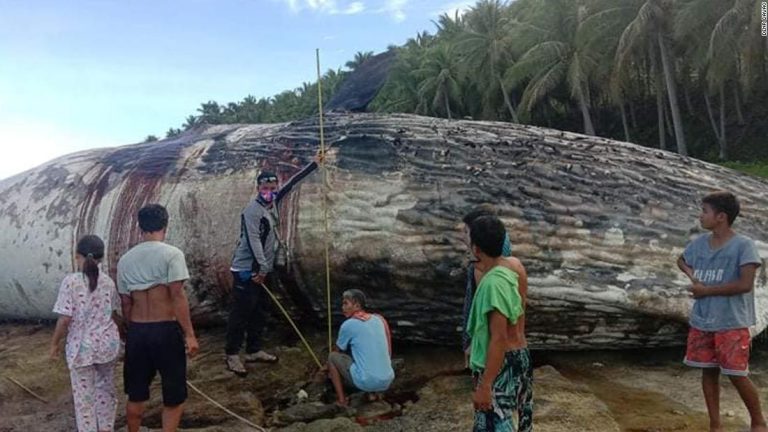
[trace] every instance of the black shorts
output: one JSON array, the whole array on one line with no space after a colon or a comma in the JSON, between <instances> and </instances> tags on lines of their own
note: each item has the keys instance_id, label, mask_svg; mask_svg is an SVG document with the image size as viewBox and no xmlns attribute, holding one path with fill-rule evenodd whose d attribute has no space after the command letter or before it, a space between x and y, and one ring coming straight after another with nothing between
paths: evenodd
<instances>
[{"instance_id":1,"label":"black shorts","mask_svg":"<svg viewBox=\"0 0 768 432\"><path fill-rule=\"evenodd\" d=\"M143 402L149 400L149 387L158 371L161 379L163 402L164 406L176 406L181 404L187 399L186 372L186 356L184 339L182 329L176 321L165 321L163 322L139 323L131 322L128 327L125 350L124 379L125 392L130 402Z\"/></svg>"}]
</instances>

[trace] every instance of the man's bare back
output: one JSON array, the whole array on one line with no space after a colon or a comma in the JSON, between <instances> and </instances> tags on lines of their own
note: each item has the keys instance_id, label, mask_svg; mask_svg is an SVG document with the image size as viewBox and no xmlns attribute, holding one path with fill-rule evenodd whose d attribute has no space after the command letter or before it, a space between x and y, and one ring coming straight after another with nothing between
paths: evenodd
<instances>
[{"instance_id":1,"label":"man's bare back","mask_svg":"<svg viewBox=\"0 0 768 432\"><path fill-rule=\"evenodd\" d=\"M131 300L131 310L129 320L133 322L156 322L176 320L173 301L169 285L157 285L144 291L133 291L130 296Z\"/></svg>"},{"instance_id":2,"label":"man's bare back","mask_svg":"<svg viewBox=\"0 0 768 432\"><path fill-rule=\"evenodd\" d=\"M508 324L507 328L508 330L507 345L504 351L510 351L527 347L527 341L525 337L525 314L523 314L515 324ZM519 259L512 257L506 257L502 259L503 266L515 272L518 276L518 291L522 301L524 312L527 299L527 290L528 286L527 277L527 273L522 263ZM480 282L486 273L475 267L474 275L475 277L475 285L479 286Z\"/></svg>"}]
</instances>

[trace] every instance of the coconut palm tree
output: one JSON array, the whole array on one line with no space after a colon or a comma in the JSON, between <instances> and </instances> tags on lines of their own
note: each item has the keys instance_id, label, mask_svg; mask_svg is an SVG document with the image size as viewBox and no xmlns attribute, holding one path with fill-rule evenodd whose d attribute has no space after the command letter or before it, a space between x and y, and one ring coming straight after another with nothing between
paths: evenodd
<instances>
[{"instance_id":1,"label":"coconut palm tree","mask_svg":"<svg viewBox=\"0 0 768 432\"><path fill-rule=\"evenodd\" d=\"M671 30L674 13L672 0L625 0L625 4L632 6L635 12L633 20L629 23L622 33L616 55L616 68L626 68L631 64L633 55L640 49L647 46L649 56L663 77L674 129L678 153L682 155L688 154L678 100L676 78L676 69L671 46L673 42L673 35Z\"/></svg>"},{"instance_id":2,"label":"coconut palm tree","mask_svg":"<svg viewBox=\"0 0 768 432\"><path fill-rule=\"evenodd\" d=\"M428 50L422 66L413 73L422 78L418 88L418 93L421 106L430 108L432 112L436 114L441 112L450 119L453 117L452 104L456 105L460 104L461 96L461 66L450 45L446 44L440 44Z\"/></svg>"},{"instance_id":3,"label":"coconut palm tree","mask_svg":"<svg viewBox=\"0 0 768 432\"><path fill-rule=\"evenodd\" d=\"M519 119L503 77L506 70L513 62L510 53L510 27L512 23L508 8L505 3L499 0L480 0L476 5L472 7L465 17L466 29L459 43L460 50L464 55L466 67L477 75L478 86L483 93L483 104L486 118L494 117L495 101L497 96L502 96L503 102L513 122L518 123Z\"/></svg>"},{"instance_id":4,"label":"coconut palm tree","mask_svg":"<svg viewBox=\"0 0 768 432\"><path fill-rule=\"evenodd\" d=\"M527 81L520 105L521 112L529 114L536 104L540 103L562 85L567 85L571 96L578 105L582 115L583 125L585 134L595 135L595 131L590 114L591 97L590 84L590 74L597 69L598 61L589 48L588 44L579 42L579 32L584 32L581 25L587 17L587 9L581 2L570 0L542 0L540 4L540 10L528 25L540 29L537 35L533 36L533 41L519 42L532 45L507 72L506 81L514 88Z\"/></svg>"}]
</instances>

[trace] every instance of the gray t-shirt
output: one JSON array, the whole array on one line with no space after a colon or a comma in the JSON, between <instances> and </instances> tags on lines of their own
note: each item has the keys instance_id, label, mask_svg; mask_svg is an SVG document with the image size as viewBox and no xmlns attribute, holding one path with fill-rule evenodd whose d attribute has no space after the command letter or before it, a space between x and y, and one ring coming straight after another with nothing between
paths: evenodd
<instances>
[{"instance_id":1,"label":"gray t-shirt","mask_svg":"<svg viewBox=\"0 0 768 432\"><path fill-rule=\"evenodd\" d=\"M683 254L683 259L694 271L694 276L706 286L726 284L737 281L740 276L740 268L745 265L752 264L763 265L753 240L742 235L735 235L718 249L713 249L710 245L711 234L704 234L689 243ZM705 331L716 331L749 327L755 325L756 321L754 298L754 290L743 294L728 296L707 296L695 300L689 323L692 327Z\"/></svg>"},{"instance_id":2,"label":"gray t-shirt","mask_svg":"<svg viewBox=\"0 0 768 432\"><path fill-rule=\"evenodd\" d=\"M117 278L118 292L127 296L133 291L145 290L160 284L166 285L173 282L187 280L189 276L183 252L177 248L162 242L154 241L146 241L135 246L122 256L118 263Z\"/></svg>"}]
</instances>

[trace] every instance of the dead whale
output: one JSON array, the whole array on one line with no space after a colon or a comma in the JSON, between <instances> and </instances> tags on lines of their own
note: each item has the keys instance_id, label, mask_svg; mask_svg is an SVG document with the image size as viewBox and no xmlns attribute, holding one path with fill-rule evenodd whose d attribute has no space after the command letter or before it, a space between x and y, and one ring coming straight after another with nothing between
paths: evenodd
<instances>
[{"instance_id":1,"label":"dead whale","mask_svg":"<svg viewBox=\"0 0 768 432\"><path fill-rule=\"evenodd\" d=\"M737 193L744 208L736 228L757 240L762 258L768 258L768 182L693 159L617 141L542 128L494 122L452 121L410 115L334 114L328 117L326 135L331 147L328 190L332 289L335 300L344 288L358 287L370 294L372 307L388 317L398 340L448 344L458 343L467 254L457 227L461 216L477 203L496 203L510 232L515 253L527 265L530 275L528 334L531 346L552 349L622 348L683 344L690 302L686 282L673 263L687 241L699 231L697 219L701 195L718 188ZM201 127L169 140L71 154L0 182L0 318L49 318L60 280L73 268L73 249L79 235L98 234L108 242L104 270L114 274L118 257L140 240L134 214L143 204L157 201L170 209L171 221L167 241L185 251L192 275L188 284L194 319L198 323L222 321L230 283L229 266L238 231L239 212L253 196L255 176L266 167L286 180L310 160L318 146L318 123L311 120L285 124L257 125L225 125ZM281 234L292 252L291 268L282 275L281 297L304 324L323 326L325 309L324 228L321 175L313 174L294 190L281 208ZM768 287L763 265L755 288L760 332L768 321Z\"/></svg>"}]
</instances>

